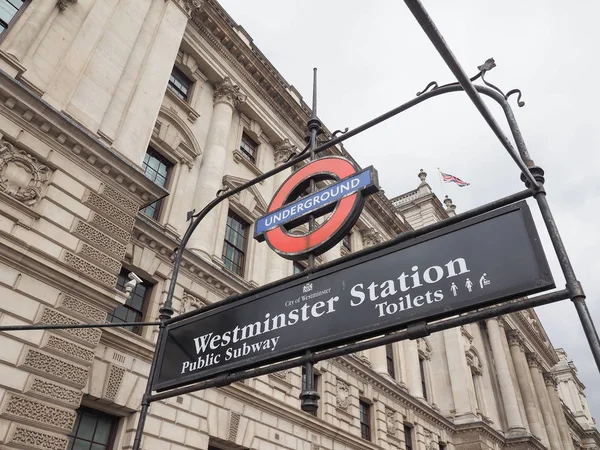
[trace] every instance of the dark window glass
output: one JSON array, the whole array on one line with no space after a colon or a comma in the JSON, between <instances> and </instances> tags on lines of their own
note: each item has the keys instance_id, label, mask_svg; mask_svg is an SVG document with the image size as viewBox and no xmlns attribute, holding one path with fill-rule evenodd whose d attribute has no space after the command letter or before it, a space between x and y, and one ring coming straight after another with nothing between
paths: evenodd
<instances>
[{"instance_id":1,"label":"dark window glass","mask_svg":"<svg viewBox=\"0 0 600 450\"><path fill-rule=\"evenodd\" d=\"M189 91L192 84L192 81L176 67L173 67L170 77L169 81L168 86L178 97L187 102L189 97Z\"/></svg>"},{"instance_id":2,"label":"dark window glass","mask_svg":"<svg viewBox=\"0 0 600 450\"><path fill-rule=\"evenodd\" d=\"M0 34L6 30L10 22L17 12L23 6L24 2L23 0L0 0Z\"/></svg>"},{"instance_id":3,"label":"dark window glass","mask_svg":"<svg viewBox=\"0 0 600 450\"><path fill-rule=\"evenodd\" d=\"M143 169L147 178L151 180L156 184L162 187L166 186L168 175L173 164L152 148L148 148L143 163ZM153 219L158 220L162 201L162 199L149 205L141 211Z\"/></svg>"},{"instance_id":4,"label":"dark window glass","mask_svg":"<svg viewBox=\"0 0 600 450\"><path fill-rule=\"evenodd\" d=\"M109 450L113 448L115 434L118 421L116 417L86 408L81 408L77 411L77 415L74 427L69 437L69 441L68 450Z\"/></svg>"},{"instance_id":5,"label":"dark window glass","mask_svg":"<svg viewBox=\"0 0 600 450\"><path fill-rule=\"evenodd\" d=\"M245 158L253 163L257 162L256 161L256 155L258 147L258 144L253 140L245 133L243 133L240 145L240 150L242 154Z\"/></svg>"},{"instance_id":6,"label":"dark window glass","mask_svg":"<svg viewBox=\"0 0 600 450\"><path fill-rule=\"evenodd\" d=\"M222 257L226 268L243 277L244 271L245 252L248 228L248 224L242 219L234 213L230 211L228 215Z\"/></svg>"},{"instance_id":7,"label":"dark window glass","mask_svg":"<svg viewBox=\"0 0 600 450\"><path fill-rule=\"evenodd\" d=\"M428 400L428 396L426 384L426 377L425 362L424 358L420 357L419 358L419 363L421 382L423 394L423 397L427 400Z\"/></svg>"},{"instance_id":8,"label":"dark window glass","mask_svg":"<svg viewBox=\"0 0 600 450\"><path fill-rule=\"evenodd\" d=\"M370 407L371 405L361 400L359 403L360 416L361 434L362 438L367 440L371 440L371 430Z\"/></svg>"},{"instance_id":9,"label":"dark window glass","mask_svg":"<svg viewBox=\"0 0 600 450\"><path fill-rule=\"evenodd\" d=\"M295 262L293 264L293 273L294 275L302 272L306 269L305 268L301 263Z\"/></svg>"},{"instance_id":10,"label":"dark window glass","mask_svg":"<svg viewBox=\"0 0 600 450\"><path fill-rule=\"evenodd\" d=\"M394 362L393 345L390 343L386 345L386 352L387 370L388 374L394 379L395 379L395 367Z\"/></svg>"},{"instance_id":11,"label":"dark window glass","mask_svg":"<svg viewBox=\"0 0 600 450\"><path fill-rule=\"evenodd\" d=\"M351 234L347 234L344 238L342 242L342 244L343 248L350 252L352 251L351 246Z\"/></svg>"},{"instance_id":12,"label":"dark window glass","mask_svg":"<svg viewBox=\"0 0 600 450\"><path fill-rule=\"evenodd\" d=\"M146 282L138 283L138 284L124 305L118 306L113 312L108 314L107 321L112 323L135 322L142 321L146 301L151 289L151 285ZM118 277L116 288L123 292L125 292L124 285L129 279L127 278L129 271L122 269ZM137 333L141 333L141 327L127 326L121 328Z\"/></svg>"},{"instance_id":13,"label":"dark window glass","mask_svg":"<svg viewBox=\"0 0 600 450\"><path fill-rule=\"evenodd\" d=\"M439 449L440 450L445 450L447 449L447 445L444 443L440 442L438 443Z\"/></svg>"},{"instance_id":14,"label":"dark window glass","mask_svg":"<svg viewBox=\"0 0 600 450\"><path fill-rule=\"evenodd\" d=\"M412 428L410 425L404 424L405 445L406 450L412 450L413 446L412 439Z\"/></svg>"}]
</instances>

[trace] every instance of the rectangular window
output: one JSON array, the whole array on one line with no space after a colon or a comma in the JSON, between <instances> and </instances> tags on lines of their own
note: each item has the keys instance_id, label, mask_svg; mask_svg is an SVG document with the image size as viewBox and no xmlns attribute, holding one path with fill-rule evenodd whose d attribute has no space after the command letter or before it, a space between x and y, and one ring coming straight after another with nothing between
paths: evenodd
<instances>
[{"instance_id":1,"label":"rectangular window","mask_svg":"<svg viewBox=\"0 0 600 450\"><path fill-rule=\"evenodd\" d=\"M256 163L256 158L257 150L259 145L251 138L245 133L242 133L242 137L240 145L240 150L242 154L245 158L253 163Z\"/></svg>"},{"instance_id":2,"label":"rectangular window","mask_svg":"<svg viewBox=\"0 0 600 450\"><path fill-rule=\"evenodd\" d=\"M68 450L109 450L113 449L115 435L118 422L118 418L92 409L82 407L77 410L77 415L73 430L68 436L69 440Z\"/></svg>"},{"instance_id":3,"label":"rectangular window","mask_svg":"<svg viewBox=\"0 0 600 450\"><path fill-rule=\"evenodd\" d=\"M156 184L162 187L166 187L168 176L173 164L159 153L149 147L147 150L142 167L147 178L148 178ZM160 208L162 203L162 199L144 208L142 212L153 219L158 220L160 212Z\"/></svg>"},{"instance_id":4,"label":"rectangular window","mask_svg":"<svg viewBox=\"0 0 600 450\"><path fill-rule=\"evenodd\" d=\"M447 447L446 443L440 442L438 443L439 449L440 450L446 450L447 448Z\"/></svg>"},{"instance_id":5,"label":"rectangular window","mask_svg":"<svg viewBox=\"0 0 600 450\"><path fill-rule=\"evenodd\" d=\"M412 436L412 426L408 425L409 424L404 424L405 447L406 450L411 450L413 449Z\"/></svg>"},{"instance_id":6,"label":"rectangular window","mask_svg":"<svg viewBox=\"0 0 600 450\"><path fill-rule=\"evenodd\" d=\"M361 400L359 403L360 416L361 436L362 438L371 441L371 424L370 411L371 405Z\"/></svg>"},{"instance_id":7,"label":"rectangular window","mask_svg":"<svg viewBox=\"0 0 600 450\"><path fill-rule=\"evenodd\" d=\"M351 245L351 233L348 233L343 239L342 243L342 247L349 252L353 251L352 250Z\"/></svg>"},{"instance_id":8,"label":"rectangular window","mask_svg":"<svg viewBox=\"0 0 600 450\"><path fill-rule=\"evenodd\" d=\"M249 225L237 215L230 210L228 214L222 257L225 267L238 275L243 276L244 272L245 254L247 241L247 237Z\"/></svg>"},{"instance_id":9,"label":"rectangular window","mask_svg":"<svg viewBox=\"0 0 600 450\"><path fill-rule=\"evenodd\" d=\"M20 8L24 5L25 1L23 0L0 0L0 34L4 32L8 28L9 24Z\"/></svg>"},{"instance_id":10,"label":"rectangular window","mask_svg":"<svg viewBox=\"0 0 600 450\"><path fill-rule=\"evenodd\" d=\"M387 370L388 374L394 379L395 379L395 366L394 362L393 345L394 344L390 343L386 345L386 352Z\"/></svg>"},{"instance_id":11,"label":"rectangular window","mask_svg":"<svg viewBox=\"0 0 600 450\"><path fill-rule=\"evenodd\" d=\"M169 80L168 85L172 92L184 101L188 102L190 88L193 83L181 70L174 66Z\"/></svg>"},{"instance_id":12,"label":"rectangular window","mask_svg":"<svg viewBox=\"0 0 600 450\"><path fill-rule=\"evenodd\" d=\"M428 401L428 395L426 383L426 377L425 360L423 357L419 357L419 365L420 371L421 383L423 394L424 399Z\"/></svg>"},{"instance_id":13,"label":"rectangular window","mask_svg":"<svg viewBox=\"0 0 600 450\"><path fill-rule=\"evenodd\" d=\"M124 305L119 305L113 312L108 314L107 321L113 323L136 322L143 321L144 312L152 285L146 282L136 284L137 285ZM125 283L129 281L128 276L130 272L123 268L118 276L116 288L125 293ZM130 326L120 328L139 334L141 333L141 327Z\"/></svg>"}]
</instances>

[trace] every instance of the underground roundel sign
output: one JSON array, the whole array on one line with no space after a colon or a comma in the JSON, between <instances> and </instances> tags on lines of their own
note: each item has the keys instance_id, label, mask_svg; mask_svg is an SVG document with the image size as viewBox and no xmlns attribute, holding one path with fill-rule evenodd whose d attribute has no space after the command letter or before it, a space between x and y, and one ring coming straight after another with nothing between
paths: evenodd
<instances>
[{"instance_id":1,"label":"underground roundel sign","mask_svg":"<svg viewBox=\"0 0 600 450\"><path fill-rule=\"evenodd\" d=\"M311 162L295 172L282 184L272 199L266 215L258 219L255 226L255 238L259 241L266 240L269 246L282 257L295 260L306 259L310 253L320 255L331 248L346 236L360 215L365 197L378 191L377 173L372 166L360 171L350 160L333 156L321 158ZM311 231L307 225L311 216L317 219L314 227ZM308 190L312 179L318 187L312 194Z\"/></svg>"}]
</instances>

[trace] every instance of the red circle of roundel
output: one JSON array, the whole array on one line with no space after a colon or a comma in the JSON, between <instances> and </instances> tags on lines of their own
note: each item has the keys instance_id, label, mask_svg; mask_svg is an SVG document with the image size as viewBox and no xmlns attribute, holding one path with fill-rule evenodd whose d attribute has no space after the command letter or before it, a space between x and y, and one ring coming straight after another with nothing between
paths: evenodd
<instances>
[{"instance_id":1,"label":"red circle of roundel","mask_svg":"<svg viewBox=\"0 0 600 450\"><path fill-rule=\"evenodd\" d=\"M265 238L272 249L282 256L289 259L299 259L309 253L322 253L336 244L335 238L343 237L346 233L340 236L340 231L353 225L353 221L348 220L362 207L362 198L359 193L354 193L340 200L329 219L321 226L309 233L295 236L287 234L281 226L265 232ZM351 162L345 159L337 157L326 157L311 162L292 174L281 186L273 198L269 206L268 213L272 212L284 206L291 192L301 183L317 175L329 174L341 180L358 172Z\"/></svg>"}]
</instances>

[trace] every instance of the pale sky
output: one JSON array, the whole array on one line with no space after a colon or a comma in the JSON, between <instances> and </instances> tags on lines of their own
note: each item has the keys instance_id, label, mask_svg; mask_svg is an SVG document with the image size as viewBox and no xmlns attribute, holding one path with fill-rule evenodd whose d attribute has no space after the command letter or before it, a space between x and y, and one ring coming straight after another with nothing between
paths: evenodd
<instances>
[{"instance_id":1,"label":"pale sky","mask_svg":"<svg viewBox=\"0 0 600 450\"><path fill-rule=\"evenodd\" d=\"M596 323L600 323L600 287L598 283L600 245L595 223L600 217L597 211L600 130L595 124L600 95L594 85L599 64L596 56L600 33L600 4L591 0L572 2L557 1L424 0L424 5L467 73L472 76L486 59L494 56L497 66L485 78L505 91L520 87L526 106L518 108L514 97L510 100L533 160L545 170L548 199L578 277L586 293L588 306ZM318 116L330 130L352 128L413 98L432 79L441 84L456 81L403 2L384 0L359 1L275 0L219 0L225 9L254 38L254 42L288 82L296 87L310 105L313 67L319 68ZM373 165L378 169L381 187L389 198L416 188L421 167L429 174L427 181L441 199L447 193L461 212L523 189L518 170L464 92L434 98L344 143L345 147L362 166ZM600 415L600 377L573 305L569 300L535 309L554 346L564 348L579 370L579 378L584 383L592 415ZM529 200L558 288L564 287L564 279L534 202ZM437 167L472 184L467 187L440 184ZM490 100L488 106L508 134L501 109Z\"/></svg>"}]
</instances>

